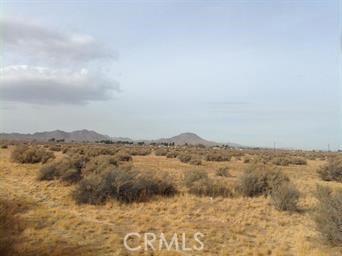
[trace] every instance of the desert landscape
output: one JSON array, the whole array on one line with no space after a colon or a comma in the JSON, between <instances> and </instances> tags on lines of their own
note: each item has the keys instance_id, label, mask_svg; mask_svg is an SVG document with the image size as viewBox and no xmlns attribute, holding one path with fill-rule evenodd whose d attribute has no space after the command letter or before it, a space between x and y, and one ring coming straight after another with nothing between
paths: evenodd
<instances>
[{"instance_id":1,"label":"desert landscape","mask_svg":"<svg viewBox=\"0 0 342 256\"><path fill-rule=\"evenodd\" d=\"M0 0L0 256L177 256L342 256L342 59L341 48L342 0L57 0Z\"/></svg>"},{"instance_id":2,"label":"desert landscape","mask_svg":"<svg viewBox=\"0 0 342 256\"><path fill-rule=\"evenodd\" d=\"M98 143L56 142L54 138L48 142L34 142L4 141L0 150L1 214L1 255L82 255L341 255L341 196L342 182L340 153L265 149L231 148L223 146L149 144L126 142L117 142L110 144ZM188 251L177 249L175 244L159 248L159 236L162 232L169 243L173 235L177 233L179 247L183 246L182 234L184 233ZM203 244L203 250L198 251L191 248L197 244L193 236L197 231L204 235L199 239ZM124 247L125 235L130 232L137 233L142 237L135 236L127 240L128 246L140 249L132 252ZM156 239L145 248L144 233L156 233ZM324 199L324 188L331 189Z\"/></svg>"}]
</instances>

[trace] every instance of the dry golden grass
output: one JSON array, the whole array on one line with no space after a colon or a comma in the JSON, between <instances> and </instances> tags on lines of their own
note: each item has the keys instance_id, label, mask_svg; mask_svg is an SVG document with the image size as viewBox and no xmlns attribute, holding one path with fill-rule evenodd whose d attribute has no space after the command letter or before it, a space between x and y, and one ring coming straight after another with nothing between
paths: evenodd
<instances>
[{"instance_id":1,"label":"dry golden grass","mask_svg":"<svg viewBox=\"0 0 342 256\"><path fill-rule=\"evenodd\" d=\"M68 186L58 181L37 181L36 177L40 164L17 164L10 161L10 152L13 147L7 149L0 149L0 198L23 200L33 203L27 211L20 213L20 218L25 224L25 229L21 234L15 249L25 255L195 255L194 251L187 253L158 251L154 252L149 251L129 252L123 247L123 239L127 232L162 232L167 235L186 232L190 236L199 231L204 234L204 251L195 253L198 255L342 255L342 248L326 245L320 238L311 217L311 212L315 202L313 193L317 184L323 184L333 187L342 187L342 185L335 182L324 182L319 179L316 170L324 161L308 161L307 166L290 166L282 168L301 192L300 207L301 211L297 213L280 212L273 207L268 199L263 197L249 198L238 197L232 198L219 198L197 197L183 192L172 198L158 198L146 203L120 204L115 201L109 201L103 206L83 205L76 205L70 194L75 186ZM225 178L234 181L240 174L246 164L234 159L228 162L204 162L200 167L182 163L178 160L152 154L147 156L133 156L134 167L160 172L168 172L183 191L181 182L185 171L196 168L206 169L211 177L219 167L229 166L231 177ZM56 152L56 158L60 157L61 152Z\"/></svg>"}]
</instances>

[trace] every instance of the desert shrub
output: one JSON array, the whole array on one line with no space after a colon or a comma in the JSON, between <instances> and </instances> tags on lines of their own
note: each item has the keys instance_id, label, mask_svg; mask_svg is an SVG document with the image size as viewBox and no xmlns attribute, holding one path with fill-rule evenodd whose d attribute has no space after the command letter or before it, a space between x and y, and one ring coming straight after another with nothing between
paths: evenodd
<instances>
[{"instance_id":1,"label":"desert shrub","mask_svg":"<svg viewBox=\"0 0 342 256\"><path fill-rule=\"evenodd\" d=\"M60 176L57 169L55 164L50 164L45 166L44 166L39 170L38 179L39 180L51 180L55 179L55 178Z\"/></svg>"},{"instance_id":2,"label":"desert shrub","mask_svg":"<svg viewBox=\"0 0 342 256\"><path fill-rule=\"evenodd\" d=\"M39 171L38 180L51 180L60 178L64 181L69 183L73 183L78 182L81 178L81 169L85 167L86 160L84 156L77 156L72 157L66 157L43 166Z\"/></svg>"},{"instance_id":3,"label":"desert shrub","mask_svg":"<svg viewBox=\"0 0 342 256\"><path fill-rule=\"evenodd\" d=\"M151 149L146 147L134 147L136 148L131 148L129 151L130 154L134 156L145 156L151 154Z\"/></svg>"},{"instance_id":4,"label":"desert shrub","mask_svg":"<svg viewBox=\"0 0 342 256\"><path fill-rule=\"evenodd\" d=\"M331 158L329 159L327 164L321 167L318 171L318 173L321 178L322 179L326 181L335 181L342 182L342 158L340 158L334 157L336 158Z\"/></svg>"},{"instance_id":5,"label":"desert shrub","mask_svg":"<svg viewBox=\"0 0 342 256\"><path fill-rule=\"evenodd\" d=\"M189 164L196 165L201 165L202 163L201 159L198 157L193 157L195 158L191 158L191 161L190 159Z\"/></svg>"},{"instance_id":6,"label":"desert shrub","mask_svg":"<svg viewBox=\"0 0 342 256\"><path fill-rule=\"evenodd\" d=\"M117 148L106 146L92 146L94 147L80 148L75 149L76 151L76 153L83 155L83 154L88 156L89 157L95 157L101 155L113 155L115 154L120 150Z\"/></svg>"},{"instance_id":7,"label":"desert shrub","mask_svg":"<svg viewBox=\"0 0 342 256\"><path fill-rule=\"evenodd\" d=\"M232 196L232 192L230 188L224 182L216 180L211 179L208 177L208 173L204 170L191 170L186 173L185 176L184 182L186 186L188 189L189 193L194 194L198 196L205 196L216 197L220 196L224 197L228 197Z\"/></svg>"},{"instance_id":8,"label":"desert shrub","mask_svg":"<svg viewBox=\"0 0 342 256\"><path fill-rule=\"evenodd\" d=\"M169 151L166 155L167 158L176 158L178 156L178 152L176 151Z\"/></svg>"},{"instance_id":9,"label":"desert shrub","mask_svg":"<svg viewBox=\"0 0 342 256\"><path fill-rule=\"evenodd\" d=\"M294 165L306 165L307 163L306 159L302 158L303 157L289 156L281 156L273 158L271 162L276 165L283 166L287 166L291 164Z\"/></svg>"},{"instance_id":10,"label":"desert shrub","mask_svg":"<svg viewBox=\"0 0 342 256\"><path fill-rule=\"evenodd\" d=\"M272 159L272 164L280 166L287 166L291 163L289 159L285 157L276 157Z\"/></svg>"},{"instance_id":11,"label":"desert shrub","mask_svg":"<svg viewBox=\"0 0 342 256\"><path fill-rule=\"evenodd\" d=\"M90 173L98 174L104 172L110 168L112 168L119 165L119 162L117 158L118 157L105 155L100 155L90 159L86 164L84 170L82 171L85 175L92 174Z\"/></svg>"},{"instance_id":12,"label":"desert shrub","mask_svg":"<svg viewBox=\"0 0 342 256\"><path fill-rule=\"evenodd\" d=\"M49 159L53 159L55 157L53 153L54 152L49 151L44 148L40 148L32 146L31 147L27 145L18 145L14 150L11 155L11 159L16 162L21 163L37 163L41 162L42 163L46 163Z\"/></svg>"},{"instance_id":13,"label":"desert shrub","mask_svg":"<svg viewBox=\"0 0 342 256\"><path fill-rule=\"evenodd\" d=\"M189 193L199 196L219 197L217 196L225 197L231 197L233 194L230 188L226 184L221 181L214 180L210 179L202 179L195 181L188 187L189 191Z\"/></svg>"},{"instance_id":14,"label":"desert shrub","mask_svg":"<svg viewBox=\"0 0 342 256\"><path fill-rule=\"evenodd\" d=\"M192 156L189 154L183 153L179 155L178 156L177 158L183 163L187 163L191 160Z\"/></svg>"},{"instance_id":15,"label":"desert shrub","mask_svg":"<svg viewBox=\"0 0 342 256\"><path fill-rule=\"evenodd\" d=\"M205 160L210 161L229 161L231 160L231 156L229 155L227 154L229 153L217 151L216 153L216 151L212 152L209 151L207 155L205 156Z\"/></svg>"},{"instance_id":16,"label":"desert shrub","mask_svg":"<svg viewBox=\"0 0 342 256\"><path fill-rule=\"evenodd\" d=\"M57 152L62 150L62 149L61 145L57 144L53 145L52 145L48 148L52 151L56 151Z\"/></svg>"},{"instance_id":17,"label":"desert shrub","mask_svg":"<svg viewBox=\"0 0 342 256\"><path fill-rule=\"evenodd\" d=\"M61 175L61 180L70 183L75 183L79 181L82 177L81 175L81 171L79 169L71 168L67 170Z\"/></svg>"},{"instance_id":18,"label":"desert shrub","mask_svg":"<svg viewBox=\"0 0 342 256\"><path fill-rule=\"evenodd\" d=\"M299 157L291 157L290 159L290 163L294 165L306 165L307 163L306 159Z\"/></svg>"},{"instance_id":19,"label":"desert shrub","mask_svg":"<svg viewBox=\"0 0 342 256\"><path fill-rule=\"evenodd\" d=\"M79 203L96 204L100 204L104 202L111 194L112 190L111 185L109 182L105 182L103 177L102 176L93 174L89 176L82 179L77 186L76 190L74 191L72 195L76 202Z\"/></svg>"},{"instance_id":20,"label":"desert shrub","mask_svg":"<svg viewBox=\"0 0 342 256\"><path fill-rule=\"evenodd\" d=\"M116 192L115 196L118 201L127 203L136 202L142 202L150 200L153 196L158 195L168 197L172 196L177 193L176 187L170 182L168 178L164 177L163 179L159 179L151 175L138 175L133 179L129 180L120 186L116 185Z\"/></svg>"},{"instance_id":21,"label":"desert shrub","mask_svg":"<svg viewBox=\"0 0 342 256\"><path fill-rule=\"evenodd\" d=\"M1 199L0 202L0 255L4 256L21 255L17 252L15 247L21 232L23 231L24 227L20 220L16 214L24 210L26 206L21 202L15 202L11 200L5 200Z\"/></svg>"},{"instance_id":22,"label":"desert shrub","mask_svg":"<svg viewBox=\"0 0 342 256\"><path fill-rule=\"evenodd\" d=\"M284 174L280 170L272 169L266 165L260 164L254 164L247 167L242 175L239 179L239 185L238 189L242 195L250 197L262 195L268 195L274 189L275 189L284 183L289 182L289 178Z\"/></svg>"},{"instance_id":23,"label":"desert shrub","mask_svg":"<svg viewBox=\"0 0 342 256\"><path fill-rule=\"evenodd\" d=\"M286 182L279 185L281 186L274 187L271 192L271 199L273 204L276 208L277 209L283 211L296 211L297 209L297 205L299 198L300 194L298 190L291 183L287 182Z\"/></svg>"},{"instance_id":24,"label":"desert shrub","mask_svg":"<svg viewBox=\"0 0 342 256\"><path fill-rule=\"evenodd\" d=\"M2 144L1 147L3 149L7 149L8 147L8 145L4 144Z\"/></svg>"},{"instance_id":25,"label":"desert shrub","mask_svg":"<svg viewBox=\"0 0 342 256\"><path fill-rule=\"evenodd\" d=\"M187 172L186 171L184 178L184 182L186 187L190 187L192 183L196 182L194 181L202 180L202 179L206 180L210 177L208 177L208 173L204 170L191 170Z\"/></svg>"},{"instance_id":26,"label":"desert shrub","mask_svg":"<svg viewBox=\"0 0 342 256\"><path fill-rule=\"evenodd\" d=\"M121 162L126 161L126 162L131 161L132 161L132 157L131 156L128 152L124 151L119 151L119 152L114 155L116 156L114 156L117 161Z\"/></svg>"},{"instance_id":27,"label":"desert shrub","mask_svg":"<svg viewBox=\"0 0 342 256\"><path fill-rule=\"evenodd\" d=\"M136 171L130 170L125 170L117 168L100 175L91 175L81 180L73 194L73 196L77 203L101 204L108 198L113 198L121 202L127 203L148 201L154 196L158 195L163 196L172 196L177 193L177 189L171 181L170 183L170 179L165 177L162 180L151 175L144 174L144 175Z\"/></svg>"},{"instance_id":28,"label":"desert shrub","mask_svg":"<svg viewBox=\"0 0 342 256\"><path fill-rule=\"evenodd\" d=\"M154 151L154 152L156 156L166 156L166 155L168 152L169 151L165 148L159 148Z\"/></svg>"},{"instance_id":29,"label":"desert shrub","mask_svg":"<svg viewBox=\"0 0 342 256\"><path fill-rule=\"evenodd\" d=\"M250 163L251 161L251 159L247 157L244 157L243 162L244 163Z\"/></svg>"},{"instance_id":30,"label":"desert shrub","mask_svg":"<svg viewBox=\"0 0 342 256\"><path fill-rule=\"evenodd\" d=\"M318 203L315 210L314 219L316 223L317 229L326 240L333 245L341 245L342 243L342 190L340 189L334 192L329 188L327 187L317 186L316 196L318 200Z\"/></svg>"},{"instance_id":31,"label":"desert shrub","mask_svg":"<svg viewBox=\"0 0 342 256\"><path fill-rule=\"evenodd\" d=\"M229 168L227 167L222 167L216 170L216 175L219 176L223 177L227 177L231 176L229 172Z\"/></svg>"}]
</instances>

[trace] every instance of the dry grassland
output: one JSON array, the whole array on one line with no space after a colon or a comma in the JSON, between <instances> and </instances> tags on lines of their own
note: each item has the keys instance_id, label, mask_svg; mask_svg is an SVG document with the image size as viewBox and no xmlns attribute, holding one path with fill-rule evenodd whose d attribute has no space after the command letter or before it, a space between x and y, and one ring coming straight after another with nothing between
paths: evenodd
<instances>
[{"instance_id":1,"label":"dry grassland","mask_svg":"<svg viewBox=\"0 0 342 256\"><path fill-rule=\"evenodd\" d=\"M151 155L133 157L133 163L135 167L152 170L158 173L168 172L179 186L180 193L172 198L156 198L151 201L142 203L121 204L111 199L103 205L76 205L70 194L75 185L67 185L59 181L37 181L36 177L41 164L18 164L10 161L10 153L13 147L7 149L0 149L0 200L9 200L21 205L25 205L26 209L16 214L24 227L16 243L16 250L24 255L304 255L342 255L342 248L330 246L323 241L315 230L315 225L311 217L313 208L316 202L314 195L316 184L323 184L333 187L342 187L342 183L321 181L316 172L317 168L325 162L321 160L308 160L308 165L281 167L301 193L299 205L300 211L291 213L278 211L271 204L269 198L262 197L246 198L239 196L231 198L219 198L199 197L186 193L181 183L185 171L196 168L205 169L209 172L209 176L214 176L217 169L226 166L230 168L231 177L225 178L234 182L247 164L233 158L230 162L204 162L199 167L183 163L174 158ZM150 251L128 252L123 245L123 239L127 232L162 232L167 235L186 233L190 236L199 231L204 234L204 248L202 252ZM61 157L62 153L57 151L56 156Z\"/></svg>"}]
</instances>

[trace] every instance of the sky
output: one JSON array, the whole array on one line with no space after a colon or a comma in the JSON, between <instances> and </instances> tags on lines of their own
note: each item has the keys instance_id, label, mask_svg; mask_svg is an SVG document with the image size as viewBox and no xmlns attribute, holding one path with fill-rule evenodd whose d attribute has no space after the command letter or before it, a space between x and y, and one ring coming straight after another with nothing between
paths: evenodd
<instances>
[{"instance_id":1,"label":"sky","mask_svg":"<svg viewBox=\"0 0 342 256\"><path fill-rule=\"evenodd\" d=\"M22 132L27 133L59 129L69 131L81 129L88 129L112 136L130 137L134 139L151 139L173 136L183 132L193 132L206 139L221 142L232 142L250 146L271 146L313 149L342 148L341 30L340 1L329 0L293 1L199 1L4 1L0 0L0 132Z\"/></svg>"}]
</instances>

